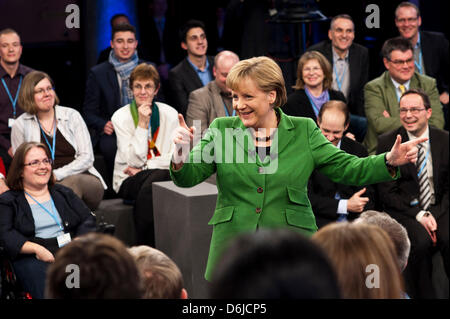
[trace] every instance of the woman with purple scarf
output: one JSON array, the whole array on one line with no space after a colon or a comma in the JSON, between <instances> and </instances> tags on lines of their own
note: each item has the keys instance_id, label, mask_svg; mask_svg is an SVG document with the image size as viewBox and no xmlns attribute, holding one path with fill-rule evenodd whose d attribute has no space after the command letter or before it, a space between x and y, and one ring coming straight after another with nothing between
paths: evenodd
<instances>
[{"instance_id":1,"label":"woman with purple scarf","mask_svg":"<svg viewBox=\"0 0 450 319\"><path fill-rule=\"evenodd\" d=\"M283 110L286 114L294 116L308 117L317 122L317 116L322 105L329 100L339 100L345 103L347 102L342 92L331 89L333 79L331 66L327 59L318 51L308 51L302 55L298 62L297 77L296 84L292 87L296 90L289 96L287 102L283 108Z\"/></svg>"}]
</instances>

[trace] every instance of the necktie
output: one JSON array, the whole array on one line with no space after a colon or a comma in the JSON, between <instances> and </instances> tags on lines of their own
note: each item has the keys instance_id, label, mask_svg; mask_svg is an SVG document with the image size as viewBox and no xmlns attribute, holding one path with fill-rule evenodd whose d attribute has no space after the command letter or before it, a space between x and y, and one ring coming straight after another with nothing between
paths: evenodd
<instances>
[{"instance_id":1,"label":"necktie","mask_svg":"<svg viewBox=\"0 0 450 319\"><path fill-rule=\"evenodd\" d=\"M427 210L430 204L431 198L431 192L429 183L428 178L427 169L427 165L425 161L425 153L424 149L422 145L418 145L419 151L418 156L417 165L419 184L419 198L420 204L423 210Z\"/></svg>"},{"instance_id":2,"label":"necktie","mask_svg":"<svg viewBox=\"0 0 450 319\"><path fill-rule=\"evenodd\" d=\"M404 85L399 85L399 89L402 95L403 95L403 94L406 90L406 89Z\"/></svg>"}]
</instances>

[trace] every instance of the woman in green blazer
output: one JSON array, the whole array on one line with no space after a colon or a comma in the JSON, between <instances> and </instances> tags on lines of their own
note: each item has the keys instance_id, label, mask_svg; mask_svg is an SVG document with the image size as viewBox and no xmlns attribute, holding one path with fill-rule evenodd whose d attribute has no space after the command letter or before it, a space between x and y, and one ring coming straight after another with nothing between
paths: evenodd
<instances>
[{"instance_id":1,"label":"woman in green blazer","mask_svg":"<svg viewBox=\"0 0 450 319\"><path fill-rule=\"evenodd\" d=\"M193 141L194 129L186 126L183 117L179 115L180 125L175 134L174 141L177 146L171 165L171 177L175 184L182 187L191 187L203 181L216 172L217 178L218 195L215 212L208 225L213 225L213 231L205 278L211 280L214 265L218 262L221 253L232 238L241 233L255 231L259 228L290 228L308 236L313 234L317 229L313 212L307 196L307 185L310 174L316 168L335 182L354 185L363 185L390 180L397 177L398 173L394 167L415 160L417 156L417 140L401 144L401 139L397 140L392 150L387 153L362 159L344 152L333 146L321 133L314 122L310 119L285 115L279 107L286 102L286 94L282 71L274 61L266 57L259 57L241 61L235 65L227 76L227 86L233 90L233 104L238 116L218 118L214 120L206 134L189 153L189 145Z\"/></svg>"}]
</instances>

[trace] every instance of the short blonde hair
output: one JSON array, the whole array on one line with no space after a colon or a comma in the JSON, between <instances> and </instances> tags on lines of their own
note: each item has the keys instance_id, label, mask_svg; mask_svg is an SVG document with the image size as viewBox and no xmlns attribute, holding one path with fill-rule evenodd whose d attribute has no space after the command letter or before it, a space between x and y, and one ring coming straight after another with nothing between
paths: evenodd
<instances>
[{"instance_id":1,"label":"short blonde hair","mask_svg":"<svg viewBox=\"0 0 450 319\"><path fill-rule=\"evenodd\" d=\"M243 60L234 65L227 76L226 85L232 90L239 90L239 87L243 80L247 78L253 80L259 89L267 93L271 91L276 91L276 98L273 104L273 107L280 107L286 103L287 99L284 77L280 68L276 62L269 58L262 56Z\"/></svg>"},{"instance_id":2,"label":"short blonde hair","mask_svg":"<svg viewBox=\"0 0 450 319\"><path fill-rule=\"evenodd\" d=\"M54 83L48 74L40 71L32 71L25 76L20 90L18 101L20 107L26 112L33 115L38 113L38 108L35 101L35 93L34 89L37 84L44 79L48 79L54 88ZM59 99L55 91L55 102L54 106L60 103Z\"/></svg>"},{"instance_id":3,"label":"short blonde hair","mask_svg":"<svg viewBox=\"0 0 450 319\"><path fill-rule=\"evenodd\" d=\"M331 88L333 78L332 77L332 69L330 63L324 55L317 51L308 51L303 54L299 60L298 64L297 73L297 78L295 86L292 87L297 90L305 88L305 83L303 79L303 68L306 63L311 60L317 60L324 74L323 86L323 90L327 90Z\"/></svg>"}]
</instances>

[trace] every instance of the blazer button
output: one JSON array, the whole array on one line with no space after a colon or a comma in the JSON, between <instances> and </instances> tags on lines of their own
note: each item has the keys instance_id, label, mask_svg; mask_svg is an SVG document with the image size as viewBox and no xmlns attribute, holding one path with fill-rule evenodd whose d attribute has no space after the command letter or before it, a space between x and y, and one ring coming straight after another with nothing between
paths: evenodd
<instances>
[{"instance_id":1,"label":"blazer button","mask_svg":"<svg viewBox=\"0 0 450 319\"><path fill-rule=\"evenodd\" d=\"M258 193L262 193L263 192L263 188L262 187L258 187L257 190Z\"/></svg>"},{"instance_id":2,"label":"blazer button","mask_svg":"<svg viewBox=\"0 0 450 319\"><path fill-rule=\"evenodd\" d=\"M262 209L259 207L257 207L255 211L256 211L257 215L258 214L260 213Z\"/></svg>"}]
</instances>

